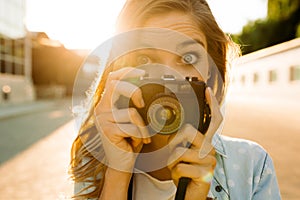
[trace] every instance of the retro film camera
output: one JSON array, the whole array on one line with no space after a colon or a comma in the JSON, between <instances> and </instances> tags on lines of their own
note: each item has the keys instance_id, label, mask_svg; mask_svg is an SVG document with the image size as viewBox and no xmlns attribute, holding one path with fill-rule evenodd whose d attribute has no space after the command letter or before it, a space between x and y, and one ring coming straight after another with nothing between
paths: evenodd
<instances>
[{"instance_id":1,"label":"retro film camera","mask_svg":"<svg viewBox=\"0 0 300 200\"><path fill-rule=\"evenodd\" d=\"M203 134L205 134L208 128L211 118L209 106L206 101L205 94L206 85L204 81L199 81L197 77L186 77L185 80L178 80L172 75L164 75L160 78L152 78L148 75L138 78L124 79L136 85L141 89L145 105L143 108L137 108L130 99L123 96L122 95L116 103L117 108L121 109L122 108L135 107L143 119L151 134L157 133L166 135L175 133L184 124L189 123L199 130Z\"/></svg>"}]
</instances>

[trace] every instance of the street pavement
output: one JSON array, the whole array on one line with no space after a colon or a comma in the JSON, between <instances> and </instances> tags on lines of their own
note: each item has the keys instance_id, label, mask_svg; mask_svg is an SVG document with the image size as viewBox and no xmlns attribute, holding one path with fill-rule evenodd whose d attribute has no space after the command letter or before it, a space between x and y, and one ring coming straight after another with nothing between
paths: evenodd
<instances>
[{"instance_id":1,"label":"street pavement","mask_svg":"<svg viewBox=\"0 0 300 200\"><path fill-rule=\"evenodd\" d=\"M300 183L300 171L298 168L300 161L298 157L300 136L299 118L300 108L299 103L295 101L285 103L278 101L255 100L247 98L233 98L227 101L225 120L224 135L249 139L259 143L267 150L273 159L275 166L283 200L296 200L300 199L300 193L299 189ZM34 143L25 150L20 152L17 156L11 158L0 166L0 199L25 200L43 200L68 199L72 193L73 187L72 183L67 173L70 157L70 152L71 144L76 136L74 129L74 121L72 120L59 127L46 136Z\"/></svg>"},{"instance_id":2,"label":"street pavement","mask_svg":"<svg viewBox=\"0 0 300 200\"><path fill-rule=\"evenodd\" d=\"M41 100L33 102L10 106L1 106L0 109L1 116L0 121L0 164L2 163L26 149L36 142L48 135L64 124L72 119L71 110L71 101L70 97L65 99Z\"/></svg>"},{"instance_id":3,"label":"street pavement","mask_svg":"<svg viewBox=\"0 0 300 200\"><path fill-rule=\"evenodd\" d=\"M265 148L271 156L274 163L277 176L282 197L283 200L300 200L300 168L299 170L300 162L299 156L300 148L299 141L300 143L300 116L299 118L300 109L299 98L277 99L263 99L244 96L233 98L227 101L225 120L225 125L223 131L225 135L247 139L257 142Z\"/></svg>"},{"instance_id":4,"label":"street pavement","mask_svg":"<svg viewBox=\"0 0 300 200\"><path fill-rule=\"evenodd\" d=\"M75 132L73 128L73 120L36 143L10 160L0 166L0 199L7 200L57 200L68 199L72 193L73 188L72 183L68 176L67 172L70 159L70 150L72 141L75 137Z\"/></svg>"},{"instance_id":5,"label":"street pavement","mask_svg":"<svg viewBox=\"0 0 300 200\"><path fill-rule=\"evenodd\" d=\"M73 129L73 124L71 112L71 98L63 99L46 100L20 104L12 106L8 105L0 107L0 134L1 138L0 143L0 199L24 200L65 199L72 194L72 184L68 177L67 171L70 157L70 150L72 141L76 135Z\"/></svg>"}]
</instances>

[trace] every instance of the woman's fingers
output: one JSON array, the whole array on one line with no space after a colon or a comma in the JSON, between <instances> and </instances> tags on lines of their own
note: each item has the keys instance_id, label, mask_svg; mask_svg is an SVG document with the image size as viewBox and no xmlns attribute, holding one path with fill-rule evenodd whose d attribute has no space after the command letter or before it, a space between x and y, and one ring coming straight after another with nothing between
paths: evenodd
<instances>
[{"instance_id":1,"label":"woman's fingers","mask_svg":"<svg viewBox=\"0 0 300 200\"><path fill-rule=\"evenodd\" d=\"M213 148L211 143L214 135L220 126L223 120L223 117L219 107L219 104L212 91L209 87L208 87L205 92L206 98L210 108L211 112L211 120L203 142L201 146L201 148L199 152L199 157L202 158L206 156L211 150Z\"/></svg>"},{"instance_id":2,"label":"woman's fingers","mask_svg":"<svg viewBox=\"0 0 300 200\"><path fill-rule=\"evenodd\" d=\"M209 166L203 167L204 166L200 167L199 165L193 164L194 165L184 163L180 163L171 171L171 175L173 180L176 185L178 185L179 179L182 177L191 178L194 182L205 183L210 183L213 177L213 174L214 168Z\"/></svg>"},{"instance_id":3,"label":"woman's fingers","mask_svg":"<svg viewBox=\"0 0 300 200\"><path fill-rule=\"evenodd\" d=\"M142 143L144 143L142 136L141 138L141 133L139 129L136 125L132 124L118 124L107 122L103 123L101 123L100 128L98 125L98 129L100 133L100 134L106 138L107 142L109 142L111 146L116 146L126 152L132 152L133 149L126 145L128 144L133 146L131 147L135 147ZM129 141L124 138L130 139L130 141Z\"/></svg>"},{"instance_id":4,"label":"woman's fingers","mask_svg":"<svg viewBox=\"0 0 300 200\"><path fill-rule=\"evenodd\" d=\"M210 124L205 136L206 138L211 140L213 136L219 127L222 121L223 121L223 117L221 112L220 109L219 104L212 91L211 88L208 87L205 92L205 95L211 111L211 119Z\"/></svg>"},{"instance_id":5,"label":"woman's fingers","mask_svg":"<svg viewBox=\"0 0 300 200\"><path fill-rule=\"evenodd\" d=\"M199 157L199 153L198 150L183 148L185 147L177 147L171 155L168 160L168 168L172 170L177 164L182 163L196 164L204 166L206 165L210 165L214 166L216 165L216 161L214 155L215 155L215 151L213 149L210 153L205 159Z\"/></svg>"},{"instance_id":6,"label":"woman's fingers","mask_svg":"<svg viewBox=\"0 0 300 200\"><path fill-rule=\"evenodd\" d=\"M178 130L178 132L172 137L171 135L171 140L168 145L168 146L171 152L172 151L177 147L180 146L193 148L198 149L201 147L204 136L195 128L190 124L185 124L183 127Z\"/></svg>"},{"instance_id":7,"label":"woman's fingers","mask_svg":"<svg viewBox=\"0 0 300 200\"><path fill-rule=\"evenodd\" d=\"M127 81L122 81L122 79L144 76L145 72L142 70L128 67L110 73L107 78L104 92L102 94L100 101L96 106L94 111L94 115L96 119L96 125L101 137L103 147L107 161L108 166L115 169L128 172L132 172L137 154L141 149L144 143L149 143L150 139L148 131L145 126L143 121L136 109L132 108L128 108L119 110L115 104L121 95L128 98L128 104L130 98L136 107L143 107L144 105L141 89L135 85Z\"/></svg>"},{"instance_id":8,"label":"woman's fingers","mask_svg":"<svg viewBox=\"0 0 300 200\"><path fill-rule=\"evenodd\" d=\"M116 109L111 112L103 112L96 116L98 122L99 121L108 121L114 123L123 131L129 134L130 136L130 130L126 130L126 124L130 123L136 125L140 133L139 138L143 139L143 143L147 144L151 142L150 135L147 128L144 123L143 119L135 108L125 108L127 109L122 109L118 110Z\"/></svg>"},{"instance_id":9,"label":"woman's fingers","mask_svg":"<svg viewBox=\"0 0 300 200\"><path fill-rule=\"evenodd\" d=\"M110 81L104 92L100 101L96 108L96 111L108 111L112 109L114 109L116 101L118 100L121 95L122 95L132 100L135 105L140 108L144 106L144 103L142 95L140 88L133 84L126 81L125 81L114 80Z\"/></svg>"},{"instance_id":10,"label":"woman's fingers","mask_svg":"<svg viewBox=\"0 0 300 200\"><path fill-rule=\"evenodd\" d=\"M193 183L197 185L205 184L209 184L213 177L213 172L217 162L215 156L214 149L210 154L203 158L200 159L198 150L193 149L189 149L181 147L177 147L173 153L169 158L168 163L168 167L171 172L174 183L178 186L179 178L184 177L191 178Z\"/></svg>"},{"instance_id":11,"label":"woman's fingers","mask_svg":"<svg viewBox=\"0 0 300 200\"><path fill-rule=\"evenodd\" d=\"M105 89L103 93L100 101L98 105L97 106L96 110L107 111L114 108L114 104L119 98L122 95L128 98L130 98L137 107L142 107L144 106L144 102L142 97L142 93L139 87L127 81L122 81L122 79L133 78L142 77L145 73L145 71L140 69L130 67L126 67L120 69L116 71L111 72L108 76L106 83Z\"/></svg>"},{"instance_id":12,"label":"woman's fingers","mask_svg":"<svg viewBox=\"0 0 300 200\"><path fill-rule=\"evenodd\" d=\"M176 147L181 146L187 147L187 146L193 149L200 149L198 157L203 158L209 154L213 148L211 144L212 139L214 134L215 134L219 127L223 119L222 115L219 108L219 104L210 88L207 88L205 92L206 98L211 110L211 119L209 127L205 135L201 134L198 130L191 125L189 124L185 124L177 133L172 139L169 144L169 147L172 152ZM186 145L189 144L191 145Z\"/></svg>"},{"instance_id":13,"label":"woman's fingers","mask_svg":"<svg viewBox=\"0 0 300 200\"><path fill-rule=\"evenodd\" d=\"M105 153L106 163L108 167L121 171L128 172L132 172L134 165L136 157L136 150L139 150L142 145L142 140L138 137L134 137L134 135L139 135L137 128L132 125L125 128L132 133L129 135L121 130L116 124L107 122L103 123L100 129L98 129L100 134L103 147ZM127 140L130 138L130 141Z\"/></svg>"}]
</instances>

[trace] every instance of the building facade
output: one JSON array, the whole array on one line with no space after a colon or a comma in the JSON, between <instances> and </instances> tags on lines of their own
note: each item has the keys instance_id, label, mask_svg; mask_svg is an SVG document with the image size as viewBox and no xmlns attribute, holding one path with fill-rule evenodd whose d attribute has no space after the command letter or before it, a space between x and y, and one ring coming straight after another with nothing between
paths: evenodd
<instances>
[{"instance_id":1,"label":"building facade","mask_svg":"<svg viewBox=\"0 0 300 200\"><path fill-rule=\"evenodd\" d=\"M0 100L0 104L15 103L30 101L35 100L35 94L32 81L31 52L31 39L26 29L24 20L25 16L25 0L0 0L0 71L0 87L1 93Z\"/></svg>"},{"instance_id":2,"label":"building facade","mask_svg":"<svg viewBox=\"0 0 300 200\"><path fill-rule=\"evenodd\" d=\"M300 100L300 38L296 38L296 39L270 47L245 55L238 59L232 74L232 92L237 96L256 97L274 99L296 99Z\"/></svg>"}]
</instances>

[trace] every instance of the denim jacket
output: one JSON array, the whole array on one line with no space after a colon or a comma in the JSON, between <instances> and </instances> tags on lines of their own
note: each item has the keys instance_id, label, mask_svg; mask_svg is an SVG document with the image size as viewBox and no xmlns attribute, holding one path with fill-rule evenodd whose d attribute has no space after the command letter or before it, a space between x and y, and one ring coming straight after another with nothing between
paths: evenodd
<instances>
[{"instance_id":1,"label":"denim jacket","mask_svg":"<svg viewBox=\"0 0 300 200\"><path fill-rule=\"evenodd\" d=\"M216 134L213 139L213 145L216 151L217 165L214 172L214 177L211 185L210 194L216 199L229 200L277 200L281 199L278 185L273 163L269 155L262 147L255 143L247 140L239 139L223 136Z\"/></svg>"},{"instance_id":2,"label":"denim jacket","mask_svg":"<svg viewBox=\"0 0 300 200\"><path fill-rule=\"evenodd\" d=\"M213 139L212 143L216 151L217 164L214 173L214 175L209 194L209 197L213 199L224 200L280 200L281 198L273 163L269 155L262 147L255 143L247 140L233 138L216 134ZM75 183L75 194L79 192L82 188L86 187L88 183ZM90 188L87 192L91 192L94 188Z\"/></svg>"}]
</instances>

